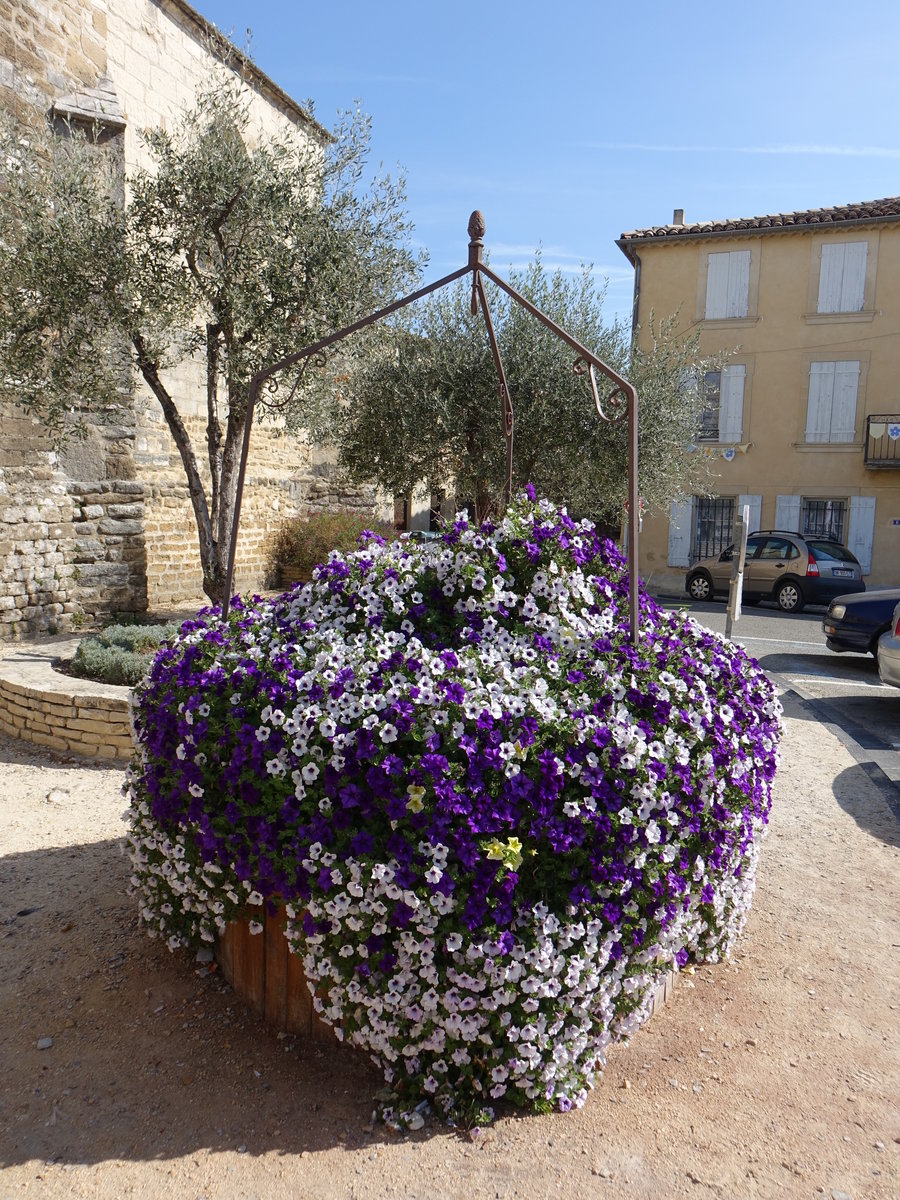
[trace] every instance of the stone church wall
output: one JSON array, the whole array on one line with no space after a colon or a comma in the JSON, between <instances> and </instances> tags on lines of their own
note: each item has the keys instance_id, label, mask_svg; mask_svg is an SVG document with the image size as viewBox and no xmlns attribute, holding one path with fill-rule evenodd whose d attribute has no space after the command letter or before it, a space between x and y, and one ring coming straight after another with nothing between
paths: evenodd
<instances>
[{"instance_id":1,"label":"stone church wall","mask_svg":"<svg viewBox=\"0 0 900 1200\"><path fill-rule=\"evenodd\" d=\"M133 414L118 427L92 426L86 443L71 441L63 452L55 454L36 423L16 412L0 413L0 639L168 605L203 602L196 529L179 458L154 397L136 379ZM109 152L119 154L126 173L146 164L138 131L157 124L173 129L178 115L212 71L226 71L210 48L211 29L189 4L173 0L0 0L0 105L23 123L43 119L60 97L72 96L113 112ZM241 524L236 581L239 590L256 590L267 585L267 541L282 518L309 509L341 504L372 507L373 495L367 490L344 496L335 490L330 458L298 439L260 425L254 429ZM251 121L257 130L302 138L313 148L321 147L322 130L264 75L250 71ZM205 461L205 377L201 363L186 362L164 377L192 434L198 460Z\"/></svg>"}]
</instances>

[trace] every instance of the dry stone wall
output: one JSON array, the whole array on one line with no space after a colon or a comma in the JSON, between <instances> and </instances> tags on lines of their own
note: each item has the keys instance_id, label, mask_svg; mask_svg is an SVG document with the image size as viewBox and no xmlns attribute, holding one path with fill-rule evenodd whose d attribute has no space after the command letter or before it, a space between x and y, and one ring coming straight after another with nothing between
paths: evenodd
<instances>
[{"instance_id":1,"label":"dry stone wall","mask_svg":"<svg viewBox=\"0 0 900 1200\"><path fill-rule=\"evenodd\" d=\"M92 428L85 443L74 443L61 456L54 452L35 420L9 413L0 415L0 639L56 630L116 614L137 614L146 610L146 560L142 520L144 484L133 478L119 478L134 432L120 427Z\"/></svg>"},{"instance_id":2,"label":"dry stone wall","mask_svg":"<svg viewBox=\"0 0 900 1200\"><path fill-rule=\"evenodd\" d=\"M56 456L35 422L14 413L0 413L0 639L68 627L74 622L203 599L195 524L179 459L154 397L136 380L133 419L116 427L92 426L85 442L72 442ZM139 131L160 124L170 129L211 71L226 71L210 48L211 29L187 2L171 0L0 0L0 105L24 123L42 119L56 106L66 112L115 111L109 152L119 155L126 173L144 164ZM262 427L255 430L241 525L237 585L241 590L262 588L267 582L268 540L281 518L310 509L336 505L373 506L371 489L345 494L336 489L331 459L298 440ZM250 73L251 119L257 132L294 136L320 148L322 130L264 75ZM167 380L190 429L199 461L205 461L205 380L202 363L186 361Z\"/></svg>"}]
</instances>

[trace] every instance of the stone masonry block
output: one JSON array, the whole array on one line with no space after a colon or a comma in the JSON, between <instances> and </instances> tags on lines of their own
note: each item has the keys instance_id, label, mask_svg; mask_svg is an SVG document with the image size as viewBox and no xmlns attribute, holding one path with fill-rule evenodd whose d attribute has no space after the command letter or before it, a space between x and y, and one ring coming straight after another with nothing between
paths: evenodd
<instances>
[{"instance_id":1,"label":"stone masonry block","mask_svg":"<svg viewBox=\"0 0 900 1200\"><path fill-rule=\"evenodd\" d=\"M101 534L108 534L125 536L141 534L143 531L142 522L136 519L124 520L116 520L107 518L98 522L98 529Z\"/></svg>"}]
</instances>

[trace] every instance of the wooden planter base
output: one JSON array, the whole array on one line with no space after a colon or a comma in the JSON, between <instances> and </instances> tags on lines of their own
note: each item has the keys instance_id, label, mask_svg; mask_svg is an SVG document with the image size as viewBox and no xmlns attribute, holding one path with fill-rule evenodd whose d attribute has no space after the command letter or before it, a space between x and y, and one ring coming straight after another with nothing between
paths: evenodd
<instances>
[{"instance_id":1,"label":"wooden planter base","mask_svg":"<svg viewBox=\"0 0 900 1200\"><path fill-rule=\"evenodd\" d=\"M293 1033L314 1041L332 1041L334 1030L315 1013L300 957L290 951L284 932L286 918L283 908L273 918L266 913L260 918L264 927L261 934L250 934L250 918L232 922L216 944L215 954L223 976L251 1011L273 1029ZM672 999L677 975L670 970L655 991L650 1010L651 1017Z\"/></svg>"},{"instance_id":2,"label":"wooden planter base","mask_svg":"<svg viewBox=\"0 0 900 1200\"><path fill-rule=\"evenodd\" d=\"M250 1010L274 1029L294 1033L316 1041L333 1040L334 1032L315 1012L300 957L290 951L284 932L286 918L283 908L274 916L262 915L263 933L250 934L250 918L232 922L217 942L215 952L222 974Z\"/></svg>"}]
</instances>

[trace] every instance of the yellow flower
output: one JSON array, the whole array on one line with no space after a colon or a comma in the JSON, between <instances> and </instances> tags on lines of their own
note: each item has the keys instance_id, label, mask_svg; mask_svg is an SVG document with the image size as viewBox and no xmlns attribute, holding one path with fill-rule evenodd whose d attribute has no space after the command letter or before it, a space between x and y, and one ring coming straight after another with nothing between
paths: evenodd
<instances>
[{"instance_id":1,"label":"yellow flower","mask_svg":"<svg viewBox=\"0 0 900 1200\"><path fill-rule=\"evenodd\" d=\"M504 858L504 852L505 848L501 842L495 838L485 847L488 859L501 860Z\"/></svg>"},{"instance_id":2,"label":"yellow flower","mask_svg":"<svg viewBox=\"0 0 900 1200\"><path fill-rule=\"evenodd\" d=\"M418 785L411 785L407 787L407 792L410 798L407 803L407 810L413 813L417 813L422 811L424 807L423 799L425 795L425 788Z\"/></svg>"}]
</instances>

